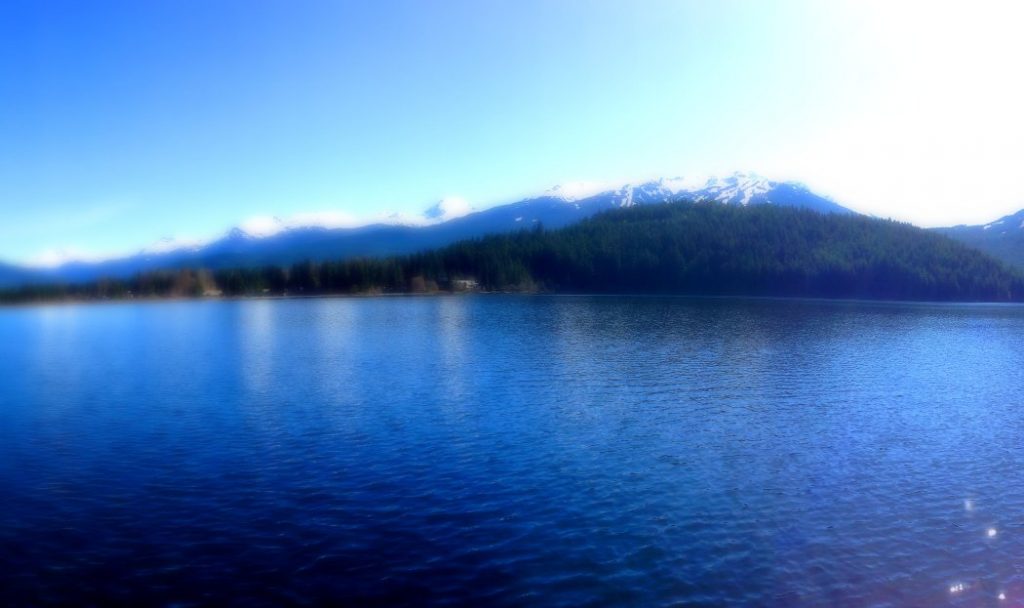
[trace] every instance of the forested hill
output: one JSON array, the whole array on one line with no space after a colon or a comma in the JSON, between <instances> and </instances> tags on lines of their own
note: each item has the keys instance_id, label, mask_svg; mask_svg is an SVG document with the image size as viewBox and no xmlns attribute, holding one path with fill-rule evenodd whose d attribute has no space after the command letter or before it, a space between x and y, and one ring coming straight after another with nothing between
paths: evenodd
<instances>
[{"instance_id":1,"label":"forested hill","mask_svg":"<svg viewBox=\"0 0 1024 608\"><path fill-rule=\"evenodd\" d=\"M994 259L953 240L907 224L852 215L823 214L803 209L762 206L745 207L679 203L611 211L561 231L524 233L464 242L424 257L424 267L477 276L489 288L530 282L548 290L576 292L726 294L920 300L1003 301L1024 299L1024 278Z\"/></svg>"},{"instance_id":2,"label":"forested hill","mask_svg":"<svg viewBox=\"0 0 1024 608\"><path fill-rule=\"evenodd\" d=\"M1019 270L1024 269L1024 209L1011 215L1005 216L988 224L969 226L963 225L945 228L934 228L933 231L942 233L1005 262L1010 266Z\"/></svg>"},{"instance_id":3,"label":"forested hill","mask_svg":"<svg viewBox=\"0 0 1024 608\"><path fill-rule=\"evenodd\" d=\"M719 295L748 295L955 301L1024 301L1024 278L995 260L945 236L900 223L852 215L822 214L810 210L775 206L729 206L716 203L679 203L613 210L556 231L536 229L460 242L441 249L407 256L248 269L149 273L124 281L107 281L69 287L28 288L5 294L5 300L163 296L222 293L226 295L360 293L427 291L478 285L482 290Z\"/></svg>"}]
</instances>

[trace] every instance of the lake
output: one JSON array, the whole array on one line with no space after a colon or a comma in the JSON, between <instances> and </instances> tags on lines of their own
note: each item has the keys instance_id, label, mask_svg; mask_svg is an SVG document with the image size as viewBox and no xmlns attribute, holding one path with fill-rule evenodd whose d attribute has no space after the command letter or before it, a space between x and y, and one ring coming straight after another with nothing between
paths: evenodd
<instances>
[{"instance_id":1,"label":"lake","mask_svg":"<svg viewBox=\"0 0 1024 608\"><path fill-rule=\"evenodd\" d=\"M746 605L757 606L1014 605L1024 598L1024 307L723 299L509 296L449 296L57 305L0 309L0 600L5 604L266 605L328 603L358 605Z\"/></svg>"}]
</instances>

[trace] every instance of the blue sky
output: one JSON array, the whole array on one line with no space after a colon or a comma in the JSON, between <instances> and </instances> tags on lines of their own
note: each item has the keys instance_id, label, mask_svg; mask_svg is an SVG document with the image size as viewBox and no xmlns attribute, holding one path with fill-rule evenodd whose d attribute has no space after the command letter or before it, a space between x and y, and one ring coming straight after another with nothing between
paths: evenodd
<instances>
[{"instance_id":1,"label":"blue sky","mask_svg":"<svg viewBox=\"0 0 1024 608\"><path fill-rule=\"evenodd\" d=\"M984 222L1024 206L1022 88L1016 75L1024 48L1016 28L1024 14L1013 2L934 7L935 3L598 0L459 2L239 2L187 0L69 3L7 0L0 10L0 259L26 262L59 250L98 256L131 251L162 237L210 237L252 216L331 212L362 216L382 211L418 212L444 196L461 196L480 208L573 180L620 180L741 170L800 180L858 210L929 225Z\"/></svg>"}]
</instances>

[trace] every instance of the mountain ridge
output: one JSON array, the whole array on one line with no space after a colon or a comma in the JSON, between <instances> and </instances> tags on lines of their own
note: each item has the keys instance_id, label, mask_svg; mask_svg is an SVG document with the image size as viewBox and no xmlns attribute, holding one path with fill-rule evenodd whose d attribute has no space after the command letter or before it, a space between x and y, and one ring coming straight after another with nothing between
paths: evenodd
<instances>
[{"instance_id":1,"label":"mountain ridge","mask_svg":"<svg viewBox=\"0 0 1024 608\"><path fill-rule=\"evenodd\" d=\"M932 228L932 230L943 234L986 253L1017 268L1024 269L1024 209L985 224Z\"/></svg>"},{"instance_id":2,"label":"mountain ridge","mask_svg":"<svg viewBox=\"0 0 1024 608\"><path fill-rule=\"evenodd\" d=\"M808 297L927 301L1006 302L1024 300L1024 276L994 258L940 234L904 223L856 214L824 214L809 209L779 205L733 205L682 201L661 205L638 205L609 209L563 228L522 230L462 240L444 247L405 255L317 262L305 261L289 265L160 271L136 275L128 280L106 280L68 286L54 285L0 291L0 300L4 303L177 297L363 295L466 291Z\"/></svg>"},{"instance_id":3,"label":"mountain ridge","mask_svg":"<svg viewBox=\"0 0 1024 608\"><path fill-rule=\"evenodd\" d=\"M20 272L0 273L0 285L10 285L18 280L34 282L85 282L103 277L122 278L141 272L186 267L222 268L232 266L291 263L304 259L324 260L363 256L399 255L443 246L463 239L516 230L536 223L551 228L566 226L607 209L669 202L680 199L740 206L766 204L803 207L826 213L850 213L854 212L796 182L770 180L752 173L736 172L726 176L694 179L664 178L610 186L606 184L560 185L534 196L474 211L462 198L442 199L420 215L384 214L363 222L341 213L299 215L292 218L258 218L234 227L219 237L208 241L179 241L164 239L132 254L99 261L73 260L48 268L13 267Z\"/></svg>"}]
</instances>

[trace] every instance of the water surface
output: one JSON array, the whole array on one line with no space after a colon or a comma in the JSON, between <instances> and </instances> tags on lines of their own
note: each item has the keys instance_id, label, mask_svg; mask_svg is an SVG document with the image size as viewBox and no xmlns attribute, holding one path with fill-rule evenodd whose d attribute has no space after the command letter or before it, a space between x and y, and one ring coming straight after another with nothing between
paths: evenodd
<instances>
[{"instance_id":1,"label":"water surface","mask_svg":"<svg viewBox=\"0 0 1024 608\"><path fill-rule=\"evenodd\" d=\"M1011 306L891 304L767 300L499 296L196 302L0 308L0 599L6 604L264 605L290 603L521 605L851 605L1013 605L1024 600L1024 372L1024 308Z\"/></svg>"}]
</instances>

